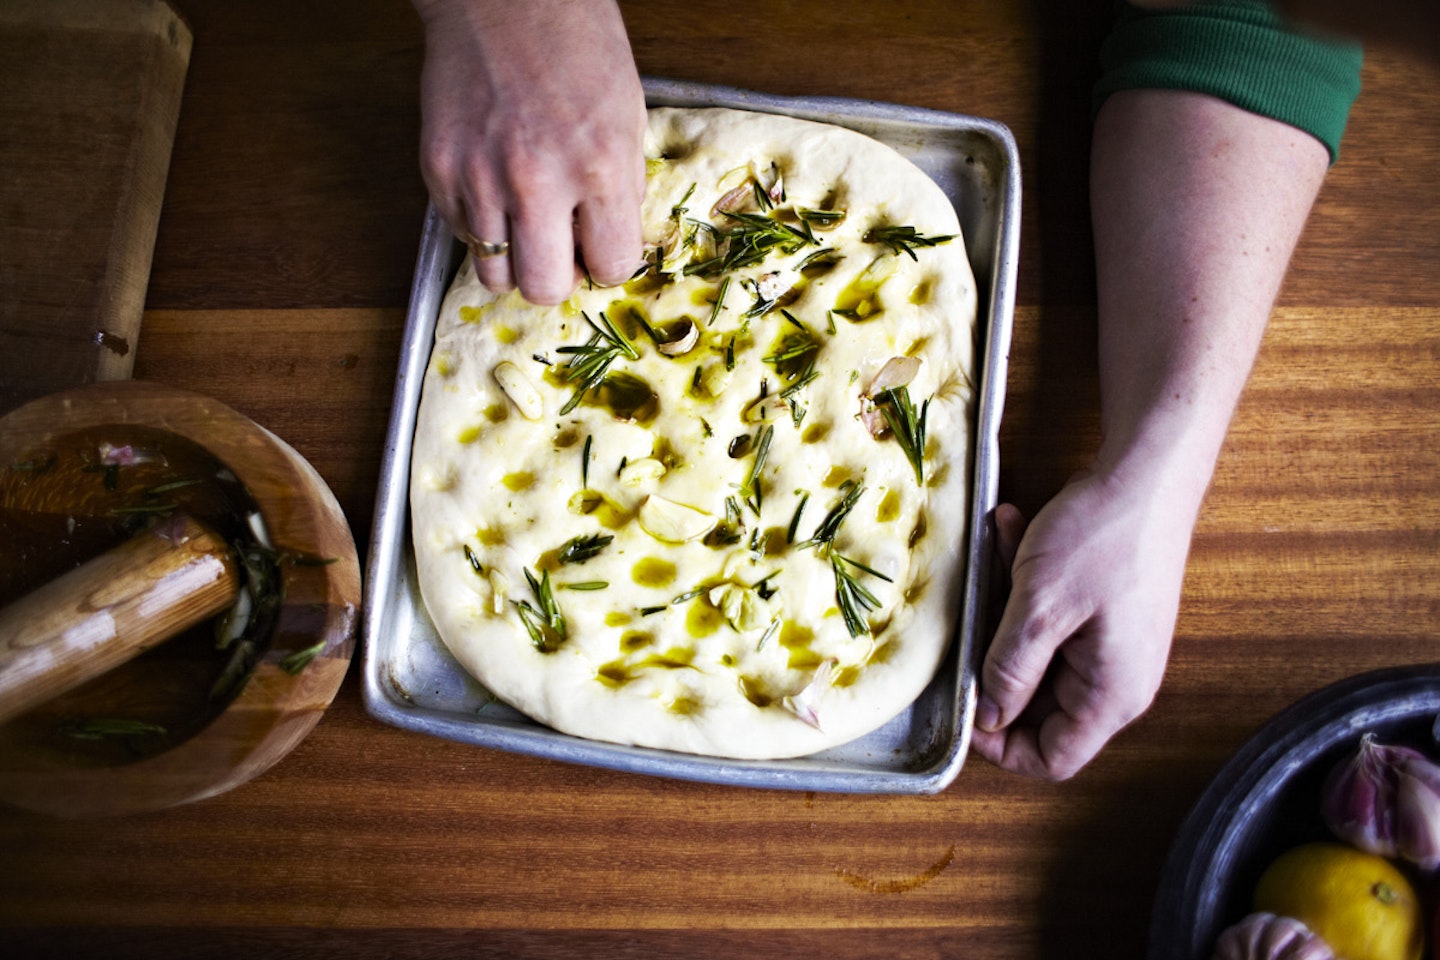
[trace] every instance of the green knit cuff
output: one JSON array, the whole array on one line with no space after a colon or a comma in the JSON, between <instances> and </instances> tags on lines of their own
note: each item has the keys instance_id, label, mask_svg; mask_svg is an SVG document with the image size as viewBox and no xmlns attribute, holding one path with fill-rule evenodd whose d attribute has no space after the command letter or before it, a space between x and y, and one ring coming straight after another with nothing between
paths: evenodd
<instances>
[{"instance_id":1,"label":"green knit cuff","mask_svg":"<svg viewBox=\"0 0 1440 960\"><path fill-rule=\"evenodd\" d=\"M1338 157L1339 144L1351 107L1360 90L1361 47L1292 29L1266 5L1245 0L1213 0L1166 11L1139 11L1127 6L1101 50L1102 76L1095 88L1095 106L1116 90L1144 88L1180 89L1210 94L1249 111L1290 124L1315 136L1328 148L1332 165Z\"/></svg>"}]
</instances>

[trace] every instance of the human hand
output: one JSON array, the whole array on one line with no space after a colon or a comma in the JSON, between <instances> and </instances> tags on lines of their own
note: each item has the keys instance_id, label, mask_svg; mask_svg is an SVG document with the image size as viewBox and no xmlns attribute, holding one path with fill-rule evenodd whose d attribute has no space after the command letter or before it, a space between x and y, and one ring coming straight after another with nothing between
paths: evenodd
<instances>
[{"instance_id":1,"label":"human hand","mask_svg":"<svg viewBox=\"0 0 1440 960\"><path fill-rule=\"evenodd\" d=\"M593 281L613 285L629 278L642 260L640 210L645 180L642 140L646 122L644 97L622 20L613 2L597 0L415 0L426 27L426 55L421 84L422 114L421 170L433 201L450 228L471 248L479 280L494 291L518 288L530 302L553 305L569 297L578 278L577 257ZM509 244L505 254L487 253L487 245Z\"/></svg>"},{"instance_id":2,"label":"human hand","mask_svg":"<svg viewBox=\"0 0 1440 960\"><path fill-rule=\"evenodd\" d=\"M1143 486L1128 485L1107 474L1091 472L1076 478L1042 509L1028 528L1018 509L1005 503L996 509L997 543L1002 562L1013 571L1011 593L983 666L973 745L982 756L1009 771L1056 780L1068 779L1090 761L1113 735L1148 708L1162 680L1174 627L1194 517L1194 509Z\"/></svg>"}]
</instances>

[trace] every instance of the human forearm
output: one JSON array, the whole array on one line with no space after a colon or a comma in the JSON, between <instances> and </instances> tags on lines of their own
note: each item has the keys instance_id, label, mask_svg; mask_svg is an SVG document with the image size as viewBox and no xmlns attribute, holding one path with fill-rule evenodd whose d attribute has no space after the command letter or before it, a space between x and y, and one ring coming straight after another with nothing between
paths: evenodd
<instances>
[{"instance_id":1,"label":"human forearm","mask_svg":"<svg viewBox=\"0 0 1440 960\"><path fill-rule=\"evenodd\" d=\"M1165 90L1134 90L1111 95L1097 116L1092 157L1092 218L1095 240L1099 302L1102 443L1096 465L1120 479L1159 485L1174 496L1177 509L1198 509L1236 403L1242 390L1291 255L1327 167L1328 153L1319 141L1290 126L1255 115L1205 95Z\"/></svg>"}]
</instances>

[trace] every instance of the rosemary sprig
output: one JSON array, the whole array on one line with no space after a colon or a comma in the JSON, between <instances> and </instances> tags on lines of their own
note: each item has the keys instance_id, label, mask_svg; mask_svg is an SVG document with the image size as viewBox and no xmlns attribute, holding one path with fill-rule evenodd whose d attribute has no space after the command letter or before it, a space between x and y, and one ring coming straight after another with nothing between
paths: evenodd
<instances>
[{"instance_id":1,"label":"rosemary sprig","mask_svg":"<svg viewBox=\"0 0 1440 960\"><path fill-rule=\"evenodd\" d=\"M916 248L937 246L953 239L954 235L927 237L921 234L912 226L886 226L870 228L862 237L863 242L884 245L894 254L904 253L914 260L918 260L914 252Z\"/></svg>"},{"instance_id":2,"label":"rosemary sprig","mask_svg":"<svg viewBox=\"0 0 1440 960\"><path fill-rule=\"evenodd\" d=\"M842 524L858 502L865 488L851 480L842 485L843 496L830 510L810 538L799 547L817 547L817 552L829 560L836 583L836 601L851 637L858 637L870 633L865 615L880 606L880 602L857 578L851 568L891 583L892 579L863 564L839 553L833 545ZM793 538L805 501L803 498L791 523L790 534Z\"/></svg>"},{"instance_id":3,"label":"rosemary sprig","mask_svg":"<svg viewBox=\"0 0 1440 960\"><path fill-rule=\"evenodd\" d=\"M858 637L869 633L869 626L864 615L879 607L881 602L860 583L848 568L852 566L889 582L889 578L863 565L832 550L829 557L836 584L836 601L851 637Z\"/></svg>"},{"instance_id":4,"label":"rosemary sprig","mask_svg":"<svg viewBox=\"0 0 1440 960\"><path fill-rule=\"evenodd\" d=\"M577 384L575 392L559 412L566 415L579 404L587 392L596 387L604 380L612 361L622 356L634 361L640 357L632 343L608 318L604 312L599 313L599 325L582 311L582 316L594 332L587 344L560 346L557 352L571 355L571 359L564 367L564 381Z\"/></svg>"},{"instance_id":5,"label":"rosemary sprig","mask_svg":"<svg viewBox=\"0 0 1440 960\"><path fill-rule=\"evenodd\" d=\"M897 442L901 446L915 473L917 485L924 486L924 459L926 439L926 423L929 401L928 397L917 410L909 396L907 387L902 385L884 390L875 399Z\"/></svg>"},{"instance_id":6,"label":"rosemary sprig","mask_svg":"<svg viewBox=\"0 0 1440 960\"><path fill-rule=\"evenodd\" d=\"M778 372L787 379L792 379L805 371L804 361L809 358L813 364L813 356L821 346L808 329L801 325L799 331L787 332L782 338L774 352L762 358L762 362L774 364Z\"/></svg>"},{"instance_id":7,"label":"rosemary sprig","mask_svg":"<svg viewBox=\"0 0 1440 960\"><path fill-rule=\"evenodd\" d=\"M588 474L592 447L593 435L587 434L582 451L582 487L588 488Z\"/></svg>"},{"instance_id":8,"label":"rosemary sprig","mask_svg":"<svg viewBox=\"0 0 1440 960\"><path fill-rule=\"evenodd\" d=\"M764 261L773 251L792 255L806 245L816 243L812 234L762 214L727 212L723 215L731 222L727 228L714 230L717 244L723 244L723 253L700 262L688 264L684 269L684 275L699 275L705 277L716 277Z\"/></svg>"},{"instance_id":9,"label":"rosemary sprig","mask_svg":"<svg viewBox=\"0 0 1440 960\"><path fill-rule=\"evenodd\" d=\"M564 545L559 552L558 558L559 564L582 564L598 555L614 540L614 535L596 534L578 536L573 538Z\"/></svg>"},{"instance_id":10,"label":"rosemary sprig","mask_svg":"<svg viewBox=\"0 0 1440 960\"><path fill-rule=\"evenodd\" d=\"M841 498L828 512L809 539L800 544L799 547L823 546L828 547L832 544L841 526L860 498L866 488L852 481L846 481L841 488L844 492Z\"/></svg>"},{"instance_id":11,"label":"rosemary sprig","mask_svg":"<svg viewBox=\"0 0 1440 960\"><path fill-rule=\"evenodd\" d=\"M609 585L609 581L583 581L560 584L561 589L565 589L584 592L591 591L597 591L606 589Z\"/></svg>"},{"instance_id":12,"label":"rosemary sprig","mask_svg":"<svg viewBox=\"0 0 1440 960\"><path fill-rule=\"evenodd\" d=\"M548 570L542 572L542 577L538 582L529 568L523 570L539 608L526 600L512 601L515 605L525 628L537 650L543 653L553 652L567 637L565 620L555 600Z\"/></svg>"},{"instance_id":13,"label":"rosemary sprig","mask_svg":"<svg viewBox=\"0 0 1440 960\"><path fill-rule=\"evenodd\" d=\"M463 545L464 554L470 566L477 575L483 574L483 567L477 556L472 550L468 544Z\"/></svg>"}]
</instances>

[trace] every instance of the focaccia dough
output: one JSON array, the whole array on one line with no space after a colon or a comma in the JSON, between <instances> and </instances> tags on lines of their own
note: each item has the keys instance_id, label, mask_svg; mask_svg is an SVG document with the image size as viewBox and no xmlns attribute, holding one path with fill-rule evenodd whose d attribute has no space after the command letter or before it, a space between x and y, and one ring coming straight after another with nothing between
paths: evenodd
<instances>
[{"instance_id":1,"label":"focaccia dough","mask_svg":"<svg viewBox=\"0 0 1440 960\"><path fill-rule=\"evenodd\" d=\"M410 490L415 554L424 603L450 652L495 696L557 730L587 738L719 756L750 758L800 756L867 734L904 709L930 681L954 632L962 576L974 394L975 288L953 207L937 185L890 147L842 127L737 110L660 108L650 111L644 217L649 267L622 288L585 284L561 307L542 308L484 289L467 260L442 304L415 434ZM924 431L923 480L882 413L903 411L874 381L894 357L883 380L898 373ZM583 374L599 369L604 381L584 391Z\"/></svg>"}]
</instances>

